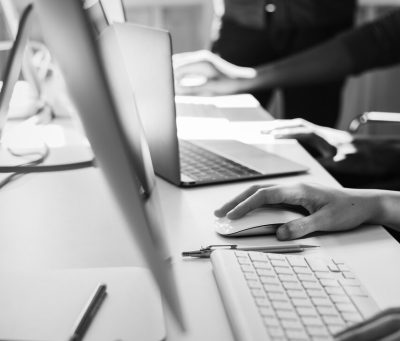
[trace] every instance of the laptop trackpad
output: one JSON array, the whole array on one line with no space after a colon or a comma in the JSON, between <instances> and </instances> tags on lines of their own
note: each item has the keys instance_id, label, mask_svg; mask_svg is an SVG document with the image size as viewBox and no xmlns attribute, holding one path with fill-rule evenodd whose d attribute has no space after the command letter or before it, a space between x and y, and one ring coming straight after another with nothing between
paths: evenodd
<instances>
[{"instance_id":1,"label":"laptop trackpad","mask_svg":"<svg viewBox=\"0 0 400 341\"><path fill-rule=\"evenodd\" d=\"M279 156L275 154L264 151L256 147L234 140L197 140L192 142L199 146L209 150L231 160L264 174L277 174L301 172L307 171L308 168L304 166Z\"/></svg>"}]
</instances>

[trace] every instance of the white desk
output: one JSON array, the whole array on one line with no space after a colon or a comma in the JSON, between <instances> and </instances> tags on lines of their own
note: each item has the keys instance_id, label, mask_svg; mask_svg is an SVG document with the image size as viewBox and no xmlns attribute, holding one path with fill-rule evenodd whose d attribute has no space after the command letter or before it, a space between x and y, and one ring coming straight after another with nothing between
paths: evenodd
<instances>
[{"instance_id":1,"label":"white desk","mask_svg":"<svg viewBox=\"0 0 400 341\"><path fill-rule=\"evenodd\" d=\"M98 169L86 169L64 172L28 175L4 188L0 193L0 270L23 268L119 267L143 264L140 256L136 250L120 214ZM188 334L182 335L169 314L167 314L168 340L232 340L233 338L214 280L209 260L181 260L180 251L194 249L202 245L217 243L236 243L235 239L224 239L216 235L213 229L213 210L231 197L249 186L253 182L247 182L190 189L179 189L158 178L166 228L170 237L178 273L179 282L188 324ZM343 259L358 275L382 308L400 304L400 271L397 261L400 261L400 247L383 228L371 227L345 233L327 234L306 239L305 243L318 244L323 247L315 252ZM273 147L287 157L310 166L309 174L264 180L257 183L282 183L309 181L336 186L336 182L299 146L291 141ZM277 243L274 237L247 238L246 244Z\"/></svg>"}]
</instances>

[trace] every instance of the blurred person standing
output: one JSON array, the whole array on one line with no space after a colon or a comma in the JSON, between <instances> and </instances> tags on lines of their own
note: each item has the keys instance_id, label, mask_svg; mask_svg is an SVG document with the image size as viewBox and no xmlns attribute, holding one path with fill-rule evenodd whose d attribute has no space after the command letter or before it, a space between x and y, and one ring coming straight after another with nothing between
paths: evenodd
<instances>
[{"instance_id":1,"label":"blurred person standing","mask_svg":"<svg viewBox=\"0 0 400 341\"><path fill-rule=\"evenodd\" d=\"M238 66L255 67L280 60L321 43L352 27L356 5L356 0L224 0L225 10L221 20L221 26L218 39L213 44L212 51L224 59ZM341 94L345 79L317 84L296 86L282 88L284 100L285 118L301 117L316 124L332 127L336 124L339 114L341 102ZM263 106L268 106L272 94L272 90L261 90L253 93Z\"/></svg>"}]
</instances>

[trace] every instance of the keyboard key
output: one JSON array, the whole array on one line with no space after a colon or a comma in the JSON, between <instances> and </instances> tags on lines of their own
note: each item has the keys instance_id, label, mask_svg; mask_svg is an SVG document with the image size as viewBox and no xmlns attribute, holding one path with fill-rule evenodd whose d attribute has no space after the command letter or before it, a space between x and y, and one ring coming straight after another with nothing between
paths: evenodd
<instances>
[{"instance_id":1,"label":"keyboard key","mask_svg":"<svg viewBox=\"0 0 400 341\"><path fill-rule=\"evenodd\" d=\"M251 280L247 282L247 283L249 287L249 288L256 289L262 289L263 287L261 283L257 281Z\"/></svg>"},{"instance_id":2,"label":"keyboard key","mask_svg":"<svg viewBox=\"0 0 400 341\"><path fill-rule=\"evenodd\" d=\"M313 274L301 274L301 273L297 275L299 280L302 282L316 282L317 280L314 276Z\"/></svg>"},{"instance_id":3,"label":"keyboard key","mask_svg":"<svg viewBox=\"0 0 400 341\"><path fill-rule=\"evenodd\" d=\"M252 273L245 273L245 276L246 280L258 280L258 277L256 273L250 272Z\"/></svg>"},{"instance_id":4,"label":"keyboard key","mask_svg":"<svg viewBox=\"0 0 400 341\"><path fill-rule=\"evenodd\" d=\"M246 257L247 258L243 257L239 257L237 258L239 263L239 264L244 265L250 265L251 263L250 259Z\"/></svg>"},{"instance_id":5,"label":"keyboard key","mask_svg":"<svg viewBox=\"0 0 400 341\"><path fill-rule=\"evenodd\" d=\"M354 313L358 313L358 311L354 306L353 304L343 303L338 303L337 305L336 303L336 308L341 312L347 312Z\"/></svg>"},{"instance_id":6,"label":"keyboard key","mask_svg":"<svg viewBox=\"0 0 400 341\"><path fill-rule=\"evenodd\" d=\"M275 267L275 270L277 274L293 274L293 270L291 268L283 267Z\"/></svg>"},{"instance_id":7,"label":"keyboard key","mask_svg":"<svg viewBox=\"0 0 400 341\"><path fill-rule=\"evenodd\" d=\"M316 297L311 299L315 306L324 307L331 307L332 305L331 301L327 298L320 298Z\"/></svg>"},{"instance_id":8,"label":"keyboard key","mask_svg":"<svg viewBox=\"0 0 400 341\"><path fill-rule=\"evenodd\" d=\"M266 295L264 291L265 290L259 289L251 289L251 294L252 292L253 297L264 298L266 297Z\"/></svg>"},{"instance_id":9,"label":"keyboard key","mask_svg":"<svg viewBox=\"0 0 400 341\"><path fill-rule=\"evenodd\" d=\"M297 267L293 267L293 271L298 274L312 274L312 273L311 269L310 269L306 267L299 267L295 266Z\"/></svg>"},{"instance_id":10,"label":"keyboard key","mask_svg":"<svg viewBox=\"0 0 400 341\"><path fill-rule=\"evenodd\" d=\"M313 272L329 272L329 270L326 264L322 260L310 258L306 258L306 260L310 267Z\"/></svg>"},{"instance_id":11,"label":"keyboard key","mask_svg":"<svg viewBox=\"0 0 400 341\"><path fill-rule=\"evenodd\" d=\"M279 310L276 313L279 318L282 319L289 320L287 319L297 320L298 318L297 314L293 311Z\"/></svg>"},{"instance_id":12,"label":"keyboard key","mask_svg":"<svg viewBox=\"0 0 400 341\"><path fill-rule=\"evenodd\" d=\"M298 280L296 276L294 275L279 275L279 280L283 282L293 282L298 283Z\"/></svg>"},{"instance_id":13,"label":"keyboard key","mask_svg":"<svg viewBox=\"0 0 400 341\"><path fill-rule=\"evenodd\" d=\"M304 267L308 268L308 266L307 262L306 262L304 257L298 256L292 256L288 258L288 260L289 264L293 267Z\"/></svg>"},{"instance_id":14,"label":"keyboard key","mask_svg":"<svg viewBox=\"0 0 400 341\"><path fill-rule=\"evenodd\" d=\"M259 297L255 299L256 304L260 307L271 307L271 303L270 303L269 299L265 298L261 298Z\"/></svg>"},{"instance_id":15,"label":"keyboard key","mask_svg":"<svg viewBox=\"0 0 400 341\"><path fill-rule=\"evenodd\" d=\"M309 339L307 334L302 330L289 330L285 332L289 340L299 340L299 341L303 340L307 340Z\"/></svg>"},{"instance_id":16,"label":"keyboard key","mask_svg":"<svg viewBox=\"0 0 400 341\"><path fill-rule=\"evenodd\" d=\"M287 290L287 293L289 297L294 298L308 298L308 296L304 290L298 291L300 290Z\"/></svg>"},{"instance_id":17,"label":"keyboard key","mask_svg":"<svg viewBox=\"0 0 400 341\"><path fill-rule=\"evenodd\" d=\"M280 284L279 285L269 284L264 284L264 288L265 292L270 293L283 293L284 291L284 290Z\"/></svg>"},{"instance_id":18,"label":"keyboard key","mask_svg":"<svg viewBox=\"0 0 400 341\"><path fill-rule=\"evenodd\" d=\"M250 265L241 265L241 268L243 272L255 272L254 268Z\"/></svg>"},{"instance_id":19,"label":"keyboard key","mask_svg":"<svg viewBox=\"0 0 400 341\"><path fill-rule=\"evenodd\" d=\"M264 324L269 327L280 327L280 323L278 319L274 317L270 318L272 317L266 317L268 318L264 318Z\"/></svg>"},{"instance_id":20,"label":"keyboard key","mask_svg":"<svg viewBox=\"0 0 400 341\"><path fill-rule=\"evenodd\" d=\"M341 288L332 287L328 287L324 289L326 290L326 292L330 295L345 295L345 293L343 289Z\"/></svg>"},{"instance_id":21,"label":"keyboard key","mask_svg":"<svg viewBox=\"0 0 400 341\"><path fill-rule=\"evenodd\" d=\"M308 297L306 298L293 298L291 299L292 303L295 307L313 307L313 304L309 298Z\"/></svg>"},{"instance_id":22,"label":"keyboard key","mask_svg":"<svg viewBox=\"0 0 400 341\"><path fill-rule=\"evenodd\" d=\"M275 311L271 308L266 307L263 307L259 308L259 311L262 316L270 318L274 318L276 316Z\"/></svg>"},{"instance_id":23,"label":"keyboard key","mask_svg":"<svg viewBox=\"0 0 400 341\"><path fill-rule=\"evenodd\" d=\"M303 284L304 288L309 289L321 289L321 285L317 282L304 282Z\"/></svg>"},{"instance_id":24,"label":"keyboard key","mask_svg":"<svg viewBox=\"0 0 400 341\"><path fill-rule=\"evenodd\" d=\"M341 295L330 295L330 300L331 298L332 302L337 303L350 303L351 301L347 296Z\"/></svg>"},{"instance_id":25,"label":"keyboard key","mask_svg":"<svg viewBox=\"0 0 400 341\"><path fill-rule=\"evenodd\" d=\"M323 287L340 287L340 285L337 280L329 279L321 279L320 282Z\"/></svg>"},{"instance_id":26,"label":"keyboard key","mask_svg":"<svg viewBox=\"0 0 400 341\"><path fill-rule=\"evenodd\" d=\"M318 316L318 314L314 307L310 306L312 307L297 307L296 309L299 315L303 317L314 317Z\"/></svg>"},{"instance_id":27,"label":"keyboard key","mask_svg":"<svg viewBox=\"0 0 400 341\"><path fill-rule=\"evenodd\" d=\"M270 262L265 262L255 261L257 262L253 262L253 266L257 269L264 269L271 270L272 268L270 264L268 263Z\"/></svg>"},{"instance_id":28,"label":"keyboard key","mask_svg":"<svg viewBox=\"0 0 400 341\"><path fill-rule=\"evenodd\" d=\"M336 316L332 316L326 315L324 316L322 316L323 321L328 325L339 325L343 326L344 329L345 325L343 321L340 317Z\"/></svg>"},{"instance_id":29,"label":"keyboard key","mask_svg":"<svg viewBox=\"0 0 400 341\"><path fill-rule=\"evenodd\" d=\"M267 255L263 253L257 252L251 252L249 255L252 261L269 262Z\"/></svg>"},{"instance_id":30,"label":"keyboard key","mask_svg":"<svg viewBox=\"0 0 400 341\"><path fill-rule=\"evenodd\" d=\"M289 302L273 301L272 303L273 307L277 310L287 310L291 311L293 309L291 304Z\"/></svg>"},{"instance_id":31,"label":"keyboard key","mask_svg":"<svg viewBox=\"0 0 400 341\"><path fill-rule=\"evenodd\" d=\"M260 280L263 284L268 284L277 286L281 286L281 282L279 280L277 276L262 276L261 275Z\"/></svg>"},{"instance_id":32,"label":"keyboard key","mask_svg":"<svg viewBox=\"0 0 400 341\"><path fill-rule=\"evenodd\" d=\"M269 328L268 330L269 334L273 337L283 337L285 336L284 331L280 328Z\"/></svg>"},{"instance_id":33,"label":"keyboard key","mask_svg":"<svg viewBox=\"0 0 400 341\"><path fill-rule=\"evenodd\" d=\"M324 290L320 289L307 289L307 295L313 298L326 298L327 296Z\"/></svg>"},{"instance_id":34,"label":"keyboard key","mask_svg":"<svg viewBox=\"0 0 400 341\"><path fill-rule=\"evenodd\" d=\"M282 292L283 293L268 293L268 296L269 298L272 302L277 301L289 302L288 298L286 294Z\"/></svg>"},{"instance_id":35,"label":"keyboard key","mask_svg":"<svg viewBox=\"0 0 400 341\"><path fill-rule=\"evenodd\" d=\"M282 319L281 322L282 325L285 330L288 329L294 329L303 330L303 326L302 325L298 320L286 319Z\"/></svg>"},{"instance_id":36,"label":"keyboard key","mask_svg":"<svg viewBox=\"0 0 400 341\"><path fill-rule=\"evenodd\" d=\"M326 328L324 327L307 326L306 328L308 333L312 336L325 337L329 337L329 334Z\"/></svg>"},{"instance_id":37,"label":"keyboard key","mask_svg":"<svg viewBox=\"0 0 400 341\"><path fill-rule=\"evenodd\" d=\"M283 287L287 290L298 290L303 291L303 286L298 282L282 282Z\"/></svg>"},{"instance_id":38,"label":"keyboard key","mask_svg":"<svg viewBox=\"0 0 400 341\"><path fill-rule=\"evenodd\" d=\"M358 313L343 313L342 316L343 318L346 322L357 323L362 321L362 318L360 314Z\"/></svg>"},{"instance_id":39,"label":"keyboard key","mask_svg":"<svg viewBox=\"0 0 400 341\"><path fill-rule=\"evenodd\" d=\"M338 324L339 325L331 324L333 325L328 325L327 327L329 331L331 334L335 334L345 329L347 327L343 324L344 325Z\"/></svg>"},{"instance_id":40,"label":"keyboard key","mask_svg":"<svg viewBox=\"0 0 400 341\"><path fill-rule=\"evenodd\" d=\"M323 327L324 325L324 324L321 320L317 315L313 316L306 316L302 317L303 324L306 326L315 327Z\"/></svg>"},{"instance_id":41,"label":"keyboard key","mask_svg":"<svg viewBox=\"0 0 400 341\"><path fill-rule=\"evenodd\" d=\"M338 316L338 314L336 310L333 306L329 307L323 306L317 306L317 311L318 311L320 315L337 316Z\"/></svg>"},{"instance_id":42,"label":"keyboard key","mask_svg":"<svg viewBox=\"0 0 400 341\"><path fill-rule=\"evenodd\" d=\"M279 266L282 267L289 267L289 264L285 261L287 260L282 259L278 259L274 260L275 259L271 260L271 264L275 267Z\"/></svg>"},{"instance_id":43,"label":"keyboard key","mask_svg":"<svg viewBox=\"0 0 400 341\"><path fill-rule=\"evenodd\" d=\"M270 277L278 278L277 277L275 273L272 269L267 269L263 268L265 269L258 268L257 270L256 268L256 272L261 276Z\"/></svg>"}]
</instances>

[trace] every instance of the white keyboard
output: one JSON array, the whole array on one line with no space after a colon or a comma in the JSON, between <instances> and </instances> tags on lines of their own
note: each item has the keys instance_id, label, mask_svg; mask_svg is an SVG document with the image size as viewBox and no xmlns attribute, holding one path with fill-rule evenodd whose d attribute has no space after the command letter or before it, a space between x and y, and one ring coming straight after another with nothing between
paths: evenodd
<instances>
[{"instance_id":1,"label":"white keyboard","mask_svg":"<svg viewBox=\"0 0 400 341\"><path fill-rule=\"evenodd\" d=\"M379 311L378 307L354 275L343 263L332 260L323 260L318 258L255 252L216 250L211 255L214 273L222 298L236 338L241 341L260 340L333 340L332 335L344 329L348 326L361 321Z\"/></svg>"}]
</instances>

